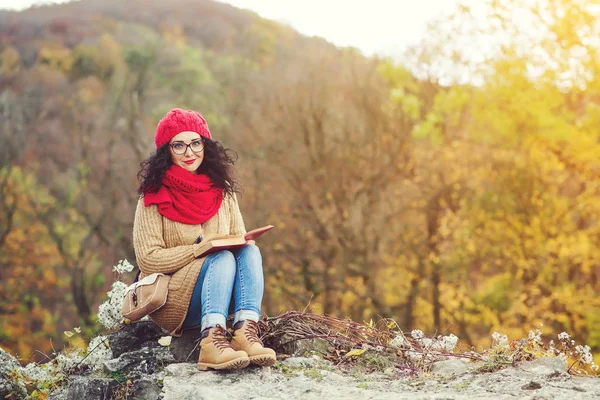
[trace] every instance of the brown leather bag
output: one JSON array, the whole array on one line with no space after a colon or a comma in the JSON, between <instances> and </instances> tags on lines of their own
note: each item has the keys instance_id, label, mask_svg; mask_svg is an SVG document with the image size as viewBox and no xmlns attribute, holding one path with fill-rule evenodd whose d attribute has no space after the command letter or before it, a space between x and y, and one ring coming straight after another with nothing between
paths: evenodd
<instances>
[{"instance_id":1,"label":"brown leather bag","mask_svg":"<svg viewBox=\"0 0 600 400\"><path fill-rule=\"evenodd\" d=\"M154 273L132 284L127 288L122 307L122 313L123 317L132 321L136 321L147 315L157 310L165 304L167 299L170 276L160 273Z\"/></svg>"}]
</instances>

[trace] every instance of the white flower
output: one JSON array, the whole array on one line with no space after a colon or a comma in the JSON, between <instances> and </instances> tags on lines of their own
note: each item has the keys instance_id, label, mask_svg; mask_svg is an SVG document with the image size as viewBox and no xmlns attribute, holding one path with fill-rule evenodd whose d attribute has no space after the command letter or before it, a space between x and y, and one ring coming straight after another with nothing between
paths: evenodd
<instances>
[{"instance_id":1,"label":"white flower","mask_svg":"<svg viewBox=\"0 0 600 400\"><path fill-rule=\"evenodd\" d=\"M20 374L30 380L35 382L37 386L42 386L46 382L52 382L57 378L54 376L60 372L56 370L56 365L52 363L41 364L39 365L35 363L31 363L26 366L19 368Z\"/></svg>"},{"instance_id":2,"label":"white flower","mask_svg":"<svg viewBox=\"0 0 600 400\"><path fill-rule=\"evenodd\" d=\"M424 348L429 348L433 347L434 343L434 340L430 338L425 337L421 337L423 338L418 339L418 343Z\"/></svg>"},{"instance_id":3,"label":"white flower","mask_svg":"<svg viewBox=\"0 0 600 400\"><path fill-rule=\"evenodd\" d=\"M570 335L568 333L564 332L558 334L558 339L562 341L566 341L570 339Z\"/></svg>"},{"instance_id":4,"label":"white flower","mask_svg":"<svg viewBox=\"0 0 600 400\"><path fill-rule=\"evenodd\" d=\"M492 335L493 342L499 347L503 347L507 345L508 343L508 339L507 335L502 334L498 332L494 332Z\"/></svg>"},{"instance_id":5,"label":"white flower","mask_svg":"<svg viewBox=\"0 0 600 400\"><path fill-rule=\"evenodd\" d=\"M402 334L398 334L391 340L389 345L393 347L400 347L408 344L408 342L404 337Z\"/></svg>"},{"instance_id":6,"label":"white flower","mask_svg":"<svg viewBox=\"0 0 600 400\"><path fill-rule=\"evenodd\" d=\"M68 374L72 370L79 365L83 358L79 352L75 352L66 354L61 353L55 358L58 368Z\"/></svg>"},{"instance_id":7,"label":"white flower","mask_svg":"<svg viewBox=\"0 0 600 400\"><path fill-rule=\"evenodd\" d=\"M84 362L95 370L102 368L102 362L110 360L113 356L112 351L109 347L107 337L99 335L92 339L89 344L87 350L87 356Z\"/></svg>"},{"instance_id":8,"label":"white flower","mask_svg":"<svg viewBox=\"0 0 600 400\"><path fill-rule=\"evenodd\" d=\"M412 331L411 334L412 337L417 340L420 339L424 337L424 333L420 330L416 329Z\"/></svg>"},{"instance_id":9,"label":"white flower","mask_svg":"<svg viewBox=\"0 0 600 400\"><path fill-rule=\"evenodd\" d=\"M422 344L424 344L424 347L429 347L433 350L441 351L452 352L458 341L458 337L453 334L449 334L448 336L438 336L436 340L431 340L421 339Z\"/></svg>"},{"instance_id":10,"label":"white flower","mask_svg":"<svg viewBox=\"0 0 600 400\"><path fill-rule=\"evenodd\" d=\"M424 357L425 356L421 353L414 351L408 351L406 354L406 355L412 362L416 362L421 361Z\"/></svg>"},{"instance_id":11,"label":"white flower","mask_svg":"<svg viewBox=\"0 0 600 400\"><path fill-rule=\"evenodd\" d=\"M103 303L99 306L98 317L100 323L107 329L113 328L123 322L123 318L121 312L122 305L127 285L122 282L118 281L113 283L111 290L108 293L108 300Z\"/></svg>"},{"instance_id":12,"label":"white flower","mask_svg":"<svg viewBox=\"0 0 600 400\"><path fill-rule=\"evenodd\" d=\"M582 346L583 345L576 345L575 350L579 353L581 358L581 362L586 363L584 364L589 364L593 362L593 357L591 353L590 352L590 346L586 345Z\"/></svg>"},{"instance_id":13,"label":"white flower","mask_svg":"<svg viewBox=\"0 0 600 400\"><path fill-rule=\"evenodd\" d=\"M541 343L541 331L538 329L535 330L537 331L530 331L528 336L529 340L532 340L539 343L540 341Z\"/></svg>"},{"instance_id":14,"label":"white flower","mask_svg":"<svg viewBox=\"0 0 600 400\"><path fill-rule=\"evenodd\" d=\"M125 259L124 260L120 260L118 264L114 266L113 267L113 271L119 273L119 274L127 272L131 272L133 269L135 267L131 264Z\"/></svg>"},{"instance_id":15,"label":"white flower","mask_svg":"<svg viewBox=\"0 0 600 400\"><path fill-rule=\"evenodd\" d=\"M442 346L446 351L451 352L453 351L458 341L458 337L453 334L449 334L449 335L442 337L440 341L442 345Z\"/></svg>"}]
</instances>

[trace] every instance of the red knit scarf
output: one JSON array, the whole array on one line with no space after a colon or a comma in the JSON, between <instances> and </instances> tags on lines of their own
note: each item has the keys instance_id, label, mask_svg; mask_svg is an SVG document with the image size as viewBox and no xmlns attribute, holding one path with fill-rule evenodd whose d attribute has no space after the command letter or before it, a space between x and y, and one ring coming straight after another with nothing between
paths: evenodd
<instances>
[{"instance_id":1,"label":"red knit scarf","mask_svg":"<svg viewBox=\"0 0 600 400\"><path fill-rule=\"evenodd\" d=\"M223 189L216 187L208 176L203 174L193 174L179 166L173 164L166 172L162 182L163 184L156 193L144 193L144 205L157 204L159 213L169 219L186 224L195 225L204 223L216 214L222 203L224 195Z\"/></svg>"}]
</instances>

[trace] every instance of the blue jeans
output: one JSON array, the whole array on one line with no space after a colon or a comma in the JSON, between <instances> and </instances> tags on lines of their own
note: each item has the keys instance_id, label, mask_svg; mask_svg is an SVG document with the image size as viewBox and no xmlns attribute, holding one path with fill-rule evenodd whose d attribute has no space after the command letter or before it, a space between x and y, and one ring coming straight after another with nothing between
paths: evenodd
<instances>
[{"instance_id":1,"label":"blue jeans","mask_svg":"<svg viewBox=\"0 0 600 400\"><path fill-rule=\"evenodd\" d=\"M219 325L225 327L228 314L233 310L235 323L241 320L259 320L261 304L264 290L264 282L262 264L262 259L259 248L255 245L251 244L232 251L225 250L210 254L206 259L202 267L193 292L187 314L183 324L183 329L201 325L201 330Z\"/></svg>"}]
</instances>

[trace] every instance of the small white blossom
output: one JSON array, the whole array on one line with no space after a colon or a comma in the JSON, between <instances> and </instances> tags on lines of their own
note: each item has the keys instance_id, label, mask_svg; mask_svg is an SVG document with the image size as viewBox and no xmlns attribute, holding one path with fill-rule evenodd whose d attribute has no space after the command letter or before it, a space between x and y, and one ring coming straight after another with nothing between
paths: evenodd
<instances>
[{"instance_id":1,"label":"small white blossom","mask_svg":"<svg viewBox=\"0 0 600 400\"><path fill-rule=\"evenodd\" d=\"M123 319L121 311L123 301L127 285L122 282L118 281L113 283L111 290L108 293L108 300L103 303L99 306L98 317L99 321L106 329L110 329L122 323Z\"/></svg>"},{"instance_id":2,"label":"small white blossom","mask_svg":"<svg viewBox=\"0 0 600 400\"><path fill-rule=\"evenodd\" d=\"M532 340L539 343L542 341L541 338L541 331L538 329L535 330L537 331L530 331L528 336L529 340Z\"/></svg>"},{"instance_id":3,"label":"small white blossom","mask_svg":"<svg viewBox=\"0 0 600 400\"><path fill-rule=\"evenodd\" d=\"M112 351L109 347L107 337L99 335L92 339L89 344L87 350L87 356L84 362L95 370L102 368L102 362L110 360L113 356Z\"/></svg>"},{"instance_id":4,"label":"small white blossom","mask_svg":"<svg viewBox=\"0 0 600 400\"><path fill-rule=\"evenodd\" d=\"M131 272L133 270L134 266L127 261L129 260L123 259L125 260L120 260L118 264L114 266L113 267L113 271L119 273L119 274L127 272Z\"/></svg>"},{"instance_id":5,"label":"small white blossom","mask_svg":"<svg viewBox=\"0 0 600 400\"><path fill-rule=\"evenodd\" d=\"M578 345L574 348L579 354L581 358L580 361L586 364L589 364L593 362L593 357L591 353L590 352L590 346L586 345Z\"/></svg>"},{"instance_id":6,"label":"small white blossom","mask_svg":"<svg viewBox=\"0 0 600 400\"><path fill-rule=\"evenodd\" d=\"M425 337L421 337L423 338L418 339L418 343L424 348L432 348L434 344L434 340L430 338Z\"/></svg>"},{"instance_id":7,"label":"small white blossom","mask_svg":"<svg viewBox=\"0 0 600 400\"><path fill-rule=\"evenodd\" d=\"M55 379L55 375L59 373L56 369L56 365L52 363L41 364L39 365L35 363L30 363L24 367L19 368L20 374L25 377L29 380L35 382L37 386L42 386L46 382L53 382Z\"/></svg>"},{"instance_id":8,"label":"small white blossom","mask_svg":"<svg viewBox=\"0 0 600 400\"><path fill-rule=\"evenodd\" d=\"M420 330L416 329L412 331L411 334L412 337L417 340L420 339L424 337L424 333Z\"/></svg>"},{"instance_id":9,"label":"small white blossom","mask_svg":"<svg viewBox=\"0 0 600 400\"><path fill-rule=\"evenodd\" d=\"M406 354L407 357L413 362L417 362L423 360L424 356L424 354L419 352L413 351L408 351Z\"/></svg>"},{"instance_id":10,"label":"small white blossom","mask_svg":"<svg viewBox=\"0 0 600 400\"><path fill-rule=\"evenodd\" d=\"M494 332L492 335L493 342L495 342L498 347L503 347L507 345L508 343L508 339L507 335L502 334L498 332Z\"/></svg>"},{"instance_id":11,"label":"small white blossom","mask_svg":"<svg viewBox=\"0 0 600 400\"><path fill-rule=\"evenodd\" d=\"M55 360L59 369L66 373L70 372L76 367L80 364L83 358L79 352L67 353L69 354L62 353L58 354Z\"/></svg>"},{"instance_id":12,"label":"small white blossom","mask_svg":"<svg viewBox=\"0 0 600 400\"><path fill-rule=\"evenodd\" d=\"M446 336L438 336L436 340L429 343L431 349L439 351L443 351L452 352L458 341L458 337L453 334Z\"/></svg>"},{"instance_id":13,"label":"small white blossom","mask_svg":"<svg viewBox=\"0 0 600 400\"><path fill-rule=\"evenodd\" d=\"M458 337L453 334L448 334L450 335L444 336L442 337L440 341L444 349L445 350L451 352L453 351L458 341Z\"/></svg>"},{"instance_id":14,"label":"small white blossom","mask_svg":"<svg viewBox=\"0 0 600 400\"><path fill-rule=\"evenodd\" d=\"M562 341L566 341L570 339L570 335L568 333L564 332L558 334L558 339Z\"/></svg>"},{"instance_id":15,"label":"small white blossom","mask_svg":"<svg viewBox=\"0 0 600 400\"><path fill-rule=\"evenodd\" d=\"M393 347L400 347L408 344L408 342L404 337L402 334L398 334L392 339L389 345Z\"/></svg>"}]
</instances>

